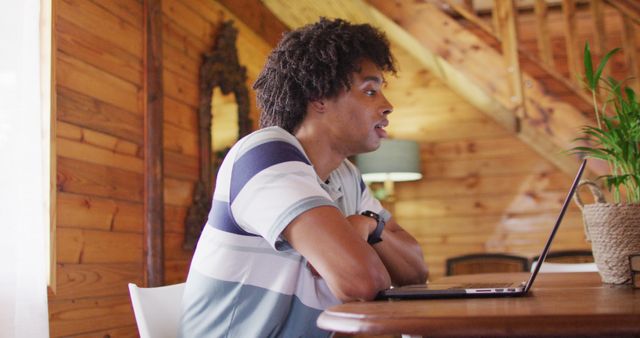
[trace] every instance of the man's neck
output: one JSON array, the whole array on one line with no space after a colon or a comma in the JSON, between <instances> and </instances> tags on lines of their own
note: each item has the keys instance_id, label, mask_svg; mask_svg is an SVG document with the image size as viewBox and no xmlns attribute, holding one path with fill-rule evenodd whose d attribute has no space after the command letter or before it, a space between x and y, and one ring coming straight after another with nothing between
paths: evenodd
<instances>
[{"instance_id":1,"label":"man's neck","mask_svg":"<svg viewBox=\"0 0 640 338\"><path fill-rule=\"evenodd\" d=\"M342 162L346 157L332 147L331 140L321 131L315 128L311 128L306 126L301 126L295 133L294 135L302 145L316 172L319 178L323 181L327 180L331 172L335 170Z\"/></svg>"}]
</instances>

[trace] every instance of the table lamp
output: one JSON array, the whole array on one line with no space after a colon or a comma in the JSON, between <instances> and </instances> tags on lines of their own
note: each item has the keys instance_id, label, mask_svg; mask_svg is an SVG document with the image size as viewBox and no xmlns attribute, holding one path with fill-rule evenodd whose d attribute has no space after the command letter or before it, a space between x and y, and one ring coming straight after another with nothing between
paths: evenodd
<instances>
[{"instance_id":1,"label":"table lamp","mask_svg":"<svg viewBox=\"0 0 640 338\"><path fill-rule=\"evenodd\" d=\"M375 151L358 155L355 157L355 161L362 174L364 181L368 184L374 182L383 182L384 184L382 188L373 191L376 198L389 202L393 202L395 198L394 189L394 182L419 180L423 177L420 171L420 152L417 142L408 140L390 139L383 139L380 147Z\"/></svg>"}]
</instances>

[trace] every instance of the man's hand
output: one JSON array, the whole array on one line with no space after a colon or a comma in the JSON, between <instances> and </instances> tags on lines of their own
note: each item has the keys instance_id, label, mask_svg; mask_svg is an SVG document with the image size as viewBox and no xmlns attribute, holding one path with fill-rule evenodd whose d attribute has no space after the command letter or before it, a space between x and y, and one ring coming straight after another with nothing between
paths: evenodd
<instances>
[{"instance_id":1,"label":"man's hand","mask_svg":"<svg viewBox=\"0 0 640 338\"><path fill-rule=\"evenodd\" d=\"M399 226L392 217L386 224L382 234L383 241L373 246L389 272L394 285L420 284L425 282L428 276L428 270L423 258L422 250L418 242L412 236Z\"/></svg>"},{"instance_id":2,"label":"man's hand","mask_svg":"<svg viewBox=\"0 0 640 338\"><path fill-rule=\"evenodd\" d=\"M422 251L419 245L412 236L407 233L392 219L387 224L382 235L383 241L373 246L390 274L394 285L419 284L425 282L428 275L428 271L422 257ZM346 217L347 221L366 243L369 235L374 232L377 225L376 221L370 217L357 214Z\"/></svg>"}]
</instances>

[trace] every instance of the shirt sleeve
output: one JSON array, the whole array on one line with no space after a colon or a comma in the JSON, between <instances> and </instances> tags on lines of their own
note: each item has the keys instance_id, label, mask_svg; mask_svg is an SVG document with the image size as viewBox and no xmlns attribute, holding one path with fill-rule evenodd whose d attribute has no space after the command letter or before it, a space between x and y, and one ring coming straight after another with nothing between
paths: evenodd
<instances>
[{"instance_id":1,"label":"shirt sleeve","mask_svg":"<svg viewBox=\"0 0 640 338\"><path fill-rule=\"evenodd\" d=\"M383 207L379 200L376 199L371 192L369 187L362 181L362 178L360 178L361 182L360 186L361 188L361 194L360 203L358 207L358 213L368 210L372 211L380 215L386 223L392 216L390 212Z\"/></svg>"},{"instance_id":2,"label":"shirt sleeve","mask_svg":"<svg viewBox=\"0 0 640 338\"><path fill-rule=\"evenodd\" d=\"M280 237L281 233L291 221L304 212L313 208L326 205L335 206L332 200L320 185L315 171L299 148L290 143L278 140L261 144L244 153L234 164L232 172L230 191L230 200L231 212L237 224L247 232L259 235L267 240L272 247L277 250L286 250L290 248L289 244Z\"/></svg>"}]
</instances>

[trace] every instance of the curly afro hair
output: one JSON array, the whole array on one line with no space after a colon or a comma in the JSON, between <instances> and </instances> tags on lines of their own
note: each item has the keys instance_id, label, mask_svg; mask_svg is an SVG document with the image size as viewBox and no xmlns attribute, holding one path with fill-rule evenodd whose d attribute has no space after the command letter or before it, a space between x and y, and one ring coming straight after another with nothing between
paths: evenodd
<instances>
[{"instance_id":1,"label":"curly afro hair","mask_svg":"<svg viewBox=\"0 0 640 338\"><path fill-rule=\"evenodd\" d=\"M293 134L305 117L308 103L318 99L335 97L343 88L350 89L350 78L353 73L359 71L359 62L364 59L370 60L385 72L396 73L394 59L390 51L388 40L382 32L368 24L353 24L340 19L331 20L322 17L318 22L287 33L269 56L263 69L253 86L257 93L258 107L262 110L260 118L260 128L278 126Z\"/></svg>"}]
</instances>

